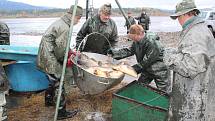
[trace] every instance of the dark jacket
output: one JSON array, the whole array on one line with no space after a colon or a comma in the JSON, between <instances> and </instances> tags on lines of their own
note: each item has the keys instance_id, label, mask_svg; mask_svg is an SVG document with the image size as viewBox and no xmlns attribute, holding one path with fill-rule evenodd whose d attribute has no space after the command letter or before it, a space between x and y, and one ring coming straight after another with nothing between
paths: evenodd
<instances>
[{"instance_id":1,"label":"dark jacket","mask_svg":"<svg viewBox=\"0 0 215 121\"><path fill-rule=\"evenodd\" d=\"M149 30L150 18L147 14L141 14L141 16L134 18L138 20L138 24L142 26L144 29L145 30Z\"/></svg>"},{"instance_id":2,"label":"dark jacket","mask_svg":"<svg viewBox=\"0 0 215 121\"><path fill-rule=\"evenodd\" d=\"M150 69L154 63L155 65L157 61L163 61L163 48L159 40L158 41L159 37L156 35L152 35L149 33L147 33L143 39L141 41L137 42L133 42L132 46L129 48L124 48L117 51L113 51L113 58L118 59L120 59L134 55L135 55L138 63L136 66L140 67L138 68L143 68L144 70L149 69Z\"/></svg>"},{"instance_id":3,"label":"dark jacket","mask_svg":"<svg viewBox=\"0 0 215 121\"><path fill-rule=\"evenodd\" d=\"M82 40L88 35L94 32L97 32L103 34L108 40L112 46L114 45L118 36L117 27L114 21L111 19L107 22L105 23L101 21L99 16L97 13L97 15L91 18L90 18L85 22L80 30L77 35L76 42L76 48L77 50ZM104 45L107 51L110 47L108 44L105 45ZM99 43L92 43L95 44L101 44Z\"/></svg>"}]
</instances>

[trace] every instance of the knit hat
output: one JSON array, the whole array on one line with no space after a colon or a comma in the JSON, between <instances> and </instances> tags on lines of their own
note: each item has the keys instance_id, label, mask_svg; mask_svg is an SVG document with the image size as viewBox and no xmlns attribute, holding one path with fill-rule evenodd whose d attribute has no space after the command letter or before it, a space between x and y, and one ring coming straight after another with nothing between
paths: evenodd
<instances>
[{"instance_id":1,"label":"knit hat","mask_svg":"<svg viewBox=\"0 0 215 121\"><path fill-rule=\"evenodd\" d=\"M101 12L105 14L110 15L111 13L111 4L109 3L107 4L105 4L100 7L99 12Z\"/></svg>"}]
</instances>

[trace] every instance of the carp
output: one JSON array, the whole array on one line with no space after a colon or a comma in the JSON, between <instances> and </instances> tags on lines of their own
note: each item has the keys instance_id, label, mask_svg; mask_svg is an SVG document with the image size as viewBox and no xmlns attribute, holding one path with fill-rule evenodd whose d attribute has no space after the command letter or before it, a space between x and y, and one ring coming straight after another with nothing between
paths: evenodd
<instances>
[{"instance_id":1,"label":"carp","mask_svg":"<svg viewBox=\"0 0 215 121\"><path fill-rule=\"evenodd\" d=\"M116 62L116 60L108 61L98 61L93 58L91 58L86 55L82 53L78 56L77 63L78 64L88 72L95 75L102 77L111 78L118 78L124 74L131 75L129 76L137 77L138 75L134 69L129 65L124 62Z\"/></svg>"},{"instance_id":2,"label":"carp","mask_svg":"<svg viewBox=\"0 0 215 121\"><path fill-rule=\"evenodd\" d=\"M82 54L78 56L77 63L83 67L84 68L94 67L99 66L98 61L97 61L93 58L91 58L84 54Z\"/></svg>"},{"instance_id":3,"label":"carp","mask_svg":"<svg viewBox=\"0 0 215 121\"><path fill-rule=\"evenodd\" d=\"M114 69L122 72L126 74L137 78L138 76L137 72L134 70L134 68L128 65L124 64L121 63L121 64L113 66L111 67Z\"/></svg>"},{"instance_id":4,"label":"carp","mask_svg":"<svg viewBox=\"0 0 215 121\"><path fill-rule=\"evenodd\" d=\"M118 78L123 76L125 74L119 71L113 70L112 68L100 67L91 67L87 69L85 69L85 70L90 73L96 75L100 77L109 78Z\"/></svg>"}]
</instances>

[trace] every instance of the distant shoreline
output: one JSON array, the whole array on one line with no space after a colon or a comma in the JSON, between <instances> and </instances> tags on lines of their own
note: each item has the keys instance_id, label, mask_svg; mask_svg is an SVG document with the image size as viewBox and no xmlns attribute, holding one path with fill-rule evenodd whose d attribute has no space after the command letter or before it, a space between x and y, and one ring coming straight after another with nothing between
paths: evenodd
<instances>
[{"instance_id":1,"label":"distant shoreline","mask_svg":"<svg viewBox=\"0 0 215 121\"><path fill-rule=\"evenodd\" d=\"M25 18L58 18L64 15L64 14L60 15L52 15L54 16L46 15L39 15L41 16L35 15L37 16L33 15L29 15L21 16L21 15L19 16L15 15L17 16L13 15L12 16L10 15L6 16L8 15L4 16L0 16L0 19L10 19ZM110 17L123 17L123 15L113 15ZM170 16L168 14L166 15L148 15L151 16ZM136 14L134 15L132 16L139 16ZM82 16L85 17L87 16Z\"/></svg>"},{"instance_id":2,"label":"distant shoreline","mask_svg":"<svg viewBox=\"0 0 215 121\"><path fill-rule=\"evenodd\" d=\"M65 9L49 9L47 10L26 10L8 11L0 10L0 18L44 18L59 17L63 15L64 15L67 10ZM171 14L170 11L166 11L157 9L149 8L125 8L123 9L126 15L127 15L127 12L131 12L133 16L140 16L141 12L144 11L150 16L167 16ZM112 11L112 16L116 17L118 16L122 16L122 15L121 11L117 8L114 8ZM93 12L93 14L96 14L98 11L98 9L95 9ZM86 11L84 10L83 14L85 14L82 16L85 16Z\"/></svg>"}]
</instances>

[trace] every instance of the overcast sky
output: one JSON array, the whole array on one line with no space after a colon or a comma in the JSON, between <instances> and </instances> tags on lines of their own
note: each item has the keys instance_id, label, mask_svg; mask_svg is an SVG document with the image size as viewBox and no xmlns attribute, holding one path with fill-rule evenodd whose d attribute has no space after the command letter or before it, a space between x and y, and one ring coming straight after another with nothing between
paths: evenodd
<instances>
[{"instance_id":1,"label":"overcast sky","mask_svg":"<svg viewBox=\"0 0 215 121\"><path fill-rule=\"evenodd\" d=\"M181 0L118 0L123 8L127 8L142 7L149 7L154 8L167 9L171 10L175 9L175 4ZM75 0L9 0L12 1L21 2L37 6L43 6L61 8L69 8L69 6L75 3ZM215 0L195 0L196 2L197 7L202 8L208 8L215 7ZM113 7L117 7L117 5L115 2L115 0L90 0L90 3L96 8L100 7L102 4L107 3L111 3ZM86 0L79 0L78 4L84 8L85 8Z\"/></svg>"}]
</instances>

